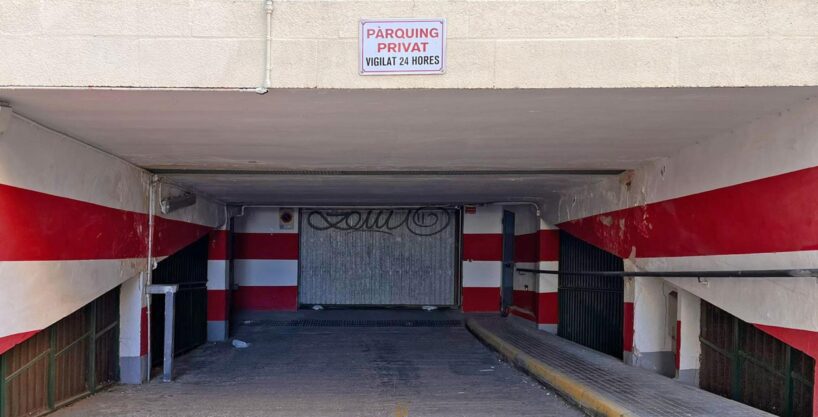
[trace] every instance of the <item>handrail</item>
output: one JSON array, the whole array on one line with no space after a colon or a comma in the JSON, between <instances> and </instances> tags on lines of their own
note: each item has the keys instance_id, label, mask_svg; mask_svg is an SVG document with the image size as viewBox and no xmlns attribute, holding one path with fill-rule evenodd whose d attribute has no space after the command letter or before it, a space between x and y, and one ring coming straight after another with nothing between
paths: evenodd
<instances>
[{"instance_id":1,"label":"handrail","mask_svg":"<svg viewBox=\"0 0 818 417\"><path fill-rule=\"evenodd\" d=\"M693 271L639 271L635 272L625 271L571 271L545 270L526 268L516 268L517 271L539 274L562 275L585 275L619 277L648 277L667 278L680 277L703 278L743 278L796 277L818 277L818 269L791 269L757 270Z\"/></svg>"}]
</instances>

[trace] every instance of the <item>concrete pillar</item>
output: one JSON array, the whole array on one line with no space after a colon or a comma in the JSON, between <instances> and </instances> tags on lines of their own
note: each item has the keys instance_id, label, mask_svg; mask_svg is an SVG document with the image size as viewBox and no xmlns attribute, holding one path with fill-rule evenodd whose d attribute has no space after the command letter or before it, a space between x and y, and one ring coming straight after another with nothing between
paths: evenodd
<instances>
[{"instance_id":1,"label":"concrete pillar","mask_svg":"<svg viewBox=\"0 0 818 417\"><path fill-rule=\"evenodd\" d=\"M680 382L698 387L698 380L700 364L701 345L699 340L700 332L700 299L694 295L684 290L678 290L678 323L677 350L676 377Z\"/></svg>"},{"instance_id":2,"label":"concrete pillar","mask_svg":"<svg viewBox=\"0 0 818 417\"><path fill-rule=\"evenodd\" d=\"M229 336L229 254L228 247L230 239L230 232L224 227L220 230L213 230L209 235L208 267L207 272L207 292L208 296L207 305L207 341L226 341Z\"/></svg>"},{"instance_id":3,"label":"concrete pillar","mask_svg":"<svg viewBox=\"0 0 818 417\"><path fill-rule=\"evenodd\" d=\"M500 289L502 273L502 206L481 206L471 210L466 210L463 217L462 276L462 308L464 312L496 312L500 310Z\"/></svg>"},{"instance_id":4,"label":"concrete pillar","mask_svg":"<svg viewBox=\"0 0 818 417\"><path fill-rule=\"evenodd\" d=\"M623 317L623 361L628 364L633 364L634 328L634 311L635 285L634 278L627 277L624 278ZM627 263L625 269L628 269Z\"/></svg>"},{"instance_id":5,"label":"concrete pillar","mask_svg":"<svg viewBox=\"0 0 818 417\"><path fill-rule=\"evenodd\" d=\"M558 330L558 314L559 310L558 301L558 275L539 274L537 284L537 320L538 328L552 334L556 334ZM544 270L559 270L559 231L553 226L541 221L539 233L539 269Z\"/></svg>"},{"instance_id":6,"label":"concrete pillar","mask_svg":"<svg viewBox=\"0 0 818 417\"><path fill-rule=\"evenodd\" d=\"M626 281L626 303L625 324L627 333L628 319L628 309L632 309L632 343L630 352L625 348L624 360L632 365L637 366L671 377L675 376L675 356L673 351L676 337L676 317L677 307L675 302L670 306L672 287L659 278L645 277L636 277ZM632 297L632 304L628 307L629 297Z\"/></svg>"},{"instance_id":7,"label":"concrete pillar","mask_svg":"<svg viewBox=\"0 0 818 417\"><path fill-rule=\"evenodd\" d=\"M143 273L123 283L120 289L120 379L123 384L140 384L149 378L148 347L147 297L144 291L146 277Z\"/></svg>"}]
</instances>

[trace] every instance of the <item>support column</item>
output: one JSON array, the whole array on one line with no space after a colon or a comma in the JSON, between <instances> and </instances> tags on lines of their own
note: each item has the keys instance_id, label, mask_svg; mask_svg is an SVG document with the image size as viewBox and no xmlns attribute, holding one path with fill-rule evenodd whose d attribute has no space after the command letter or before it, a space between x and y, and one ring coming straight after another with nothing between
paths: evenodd
<instances>
[{"instance_id":1,"label":"support column","mask_svg":"<svg viewBox=\"0 0 818 417\"><path fill-rule=\"evenodd\" d=\"M502 206L482 206L465 211L463 219L462 271L462 308L464 312L498 312L500 308L500 290L502 271Z\"/></svg>"},{"instance_id":2,"label":"support column","mask_svg":"<svg viewBox=\"0 0 818 417\"><path fill-rule=\"evenodd\" d=\"M144 293L145 279L145 272L123 283L120 290L120 339L119 343L120 365L120 381L125 384L140 384L148 380L149 371L148 352L147 298Z\"/></svg>"},{"instance_id":3,"label":"support column","mask_svg":"<svg viewBox=\"0 0 818 417\"><path fill-rule=\"evenodd\" d=\"M537 284L537 328L556 335L558 328L558 315L559 311L558 300L558 275L539 274ZM559 270L559 232L556 228L541 221L539 233L539 263L538 268L542 270Z\"/></svg>"},{"instance_id":4,"label":"support column","mask_svg":"<svg viewBox=\"0 0 818 417\"><path fill-rule=\"evenodd\" d=\"M213 230L209 235L208 267L207 272L207 337L208 341L224 341L228 339L229 333L229 260L228 242L230 241L230 233L224 227L220 230Z\"/></svg>"},{"instance_id":5,"label":"support column","mask_svg":"<svg viewBox=\"0 0 818 417\"><path fill-rule=\"evenodd\" d=\"M629 287L633 297L631 306L632 312L632 343L631 350L625 359L630 359L629 363L669 377L675 376L675 362L674 347L676 335L676 317L677 307L675 301L670 305L671 298L670 293L675 289L669 285L665 285L663 279L650 277L636 277L631 280L626 281L626 319L627 311Z\"/></svg>"},{"instance_id":6,"label":"support column","mask_svg":"<svg viewBox=\"0 0 818 417\"><path fill-rule=\"evenodd\" d=\"M688 385L698 386L698 382L700 363L701 345L699 340L700 332L700 299L694 295L684 290L678 290L678 307L679 311L677 329L678 329L677 342L677 380Z\"/></svg>"},{"instance_id":7,"label":"support column","mask_svg":"<svg viewBox=\"0 0 818 417\"><path fill-rule=\"evenodd\" d=\"M633 351L634 341L634 310L635 288L635 279L631 277L624 277L623 318L623 361L628 364L634 365ZM628 270L628 265L626 262L625 269Z\"/></svg>"}]
</instances>

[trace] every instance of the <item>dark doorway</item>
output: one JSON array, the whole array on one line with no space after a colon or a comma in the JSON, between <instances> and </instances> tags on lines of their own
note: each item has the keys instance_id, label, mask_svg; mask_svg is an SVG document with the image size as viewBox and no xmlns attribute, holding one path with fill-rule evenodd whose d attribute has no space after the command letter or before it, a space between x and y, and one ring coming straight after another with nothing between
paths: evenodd
<instances>
[{"instance_id":1,"label":"dark doorway","mask_svg":"<svg viewBox=\"0 0 818 417\"><path fill-rule=\"evenodd\" d=\"M609 277L590 275L573 275L560 274L558 284L559 316L558 334L562 337L618 358L623 358L624 279L620 277ZM621 258L587 243L564 232L560 232L560 245L559 268L560 272L601 271L623 271L623 262Z\"/></svg>"},{"instance_id":2,"label":"dark doorway","mask_svg":"<svg viewBox=\"0 0 818 417\"><path fill-rule=\"evenodd\" d=\"M205 236L160 262L154 271L152 280L153 284L180 284L175 301L175 324L174 351L177 356L206 342L207 334L207 275L208 237ZM164 305L164 295L153 295L151 299L151 361L154 366L161 364L163 359Z\"/></svg>"},{"instance_id":3,"label":"dark doorway","mask_svg":"<svg viewBox=\"0 0 818 417\"><path fill-rule=\"evenodd\" d=\"M502 242L503 246L502 261L502 277L501 288L502 310L503 314L507 314L509 309L513 304L513 285L514 263L515 216L515 213L508 211L504 211L502 219Z\"/></svg>"}]
</instances>

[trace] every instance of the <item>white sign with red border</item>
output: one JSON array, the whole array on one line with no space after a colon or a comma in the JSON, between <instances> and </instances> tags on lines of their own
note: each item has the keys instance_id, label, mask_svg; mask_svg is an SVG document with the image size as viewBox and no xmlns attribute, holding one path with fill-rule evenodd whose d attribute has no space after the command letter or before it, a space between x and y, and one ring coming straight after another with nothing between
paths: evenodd
<instances>
[{"instance_id":1,"label":"white sign with red border","mask_svg":"<svg viewBox=\"0 0 818 417\"><path fill-rule=\"evenodd\" d=\"M446 45L446 19L364 19L360 20L359 41L359 74L364 75L433 74L441 74L445 72Z\"/></svg>"}]
</instances>

